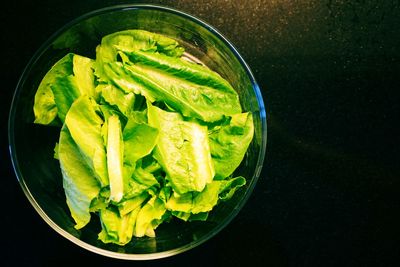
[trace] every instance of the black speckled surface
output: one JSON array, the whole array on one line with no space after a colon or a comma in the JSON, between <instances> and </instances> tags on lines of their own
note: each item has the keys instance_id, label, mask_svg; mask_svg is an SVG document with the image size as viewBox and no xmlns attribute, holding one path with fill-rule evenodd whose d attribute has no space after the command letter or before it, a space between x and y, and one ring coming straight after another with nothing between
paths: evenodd
<instances>
[{"instance_id":1,"label":"black speckled surface","mask_svg":"<svg viewBox=\"0 0 400 267\"><path fill-rule=\"evenodd\" d=\"M128 262L110 259L86 251L62 238L47 225L32 208L19 186L12 169L7 150L7 117L12 95L18 79L31 56L50 35L67 22L90 10L126 1L87 0L83 1L35 1L18 0L6 4L1 15L3 53L2 57L1 122L1 193L2 197L1 226L3 248L1 252L1 266L76 266L84 262L92 262L91 266L246 266L250 262L258 266L396 266L395 256L400 255L398 214L400 175L399 161L400 69L400 1L334 1L330 0L312 1L267 0L241 1L146 1L173 7L194 15L213 25L236 46L252 69L261 88L268 111L268 135L267 156L259 183L249 201L232 223L215 237L199 247L172 258L147 262Z\"/></svg>"}]
</instances>

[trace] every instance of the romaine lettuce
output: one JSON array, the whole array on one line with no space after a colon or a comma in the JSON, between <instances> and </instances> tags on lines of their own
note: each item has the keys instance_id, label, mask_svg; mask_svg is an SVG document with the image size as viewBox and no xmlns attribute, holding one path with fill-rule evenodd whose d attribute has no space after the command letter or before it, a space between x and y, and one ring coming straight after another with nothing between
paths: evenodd
<instances>
[{"instance_id":1,"label":"romaine lettuce","mask_svg":"<svg viewBox=\"0 0 400 267\"><path fill-rule=\"evenodd\" d=\"M57 116L58 110L54 99L54 95L51 86L55 86L57 78L63 77L67 77L73 73L72 60L73 56L74 55L70 53L65 56L55 63L52 67L46 74L39 85L35 95L34 106L33 110L34 110L35 119L34 123L41 124L50 124Z\"/></svg>"},{"instance_id":2,"label":"romaine lettuce","mask_svg":"<svg viewBox=\"0 0 400 267\"><path fill-rule=\"evenodd\" d=\"M133 63L152 67L162 72L172 75L181 79L205 86L208 86L225 92L231 95L237 102L235 107L240 111L240 106L237 94L230 84L217 73L202 65L180 58L170 57L166 55L159 53L148 52L148 51L137 50L135 51L123 51Z\"/></svg>"},{"instance_id":3,"label":"romaine lettuce","mask_svg":"<svg viewBox=\"0 0 400 267\"><path fill-rule=\"evenodd\" d=\"M155 229L161 224L177 218L186 221L204 221L219 202L229 200L239 188L245 185L246 179L242 176L231 178L242 161L253 137L254 127L251 113L242 113L238 94L229 82L207 67L190 62L182 57L184 50L177 41L161 35L141 30L127 30L105 36L96 51L96 60L70 53L61 59L47 72L36 92L34 106L35 124L63 124L59 140L54 149L54 158L59 159L67 205L78 230L90 222L92 212L99 216L102 230L97 236L103 243L112 243L123 246L131 241L132 237L155 236Z\"/></svg>"},{"instance_id":4,"label":"romaine lettuce","mask_svg":"<svg viewBox=\"0 0 400 267\"><path fill-rule=\"evenodd\" d=\"M99 212L102 226L102 230L98 236L101 241L105 243L115 243L119 245L125 245L131 240L135 226L138 213L140 211L140 207L138 207L126 215L119 216L117 209L109 208L103 209Z\"/></svg>"},{"instance_id":5,"label":"romaine lettuce","mask_svg":"<svg viewBox=\"0 0 400 267\"><path fill-rule=\"evenodd\" d=\"M222 119L227 116L242 112L237 93L233 90L230 90L226 87L215 88L210 86L205 83L197 83L174 76L165 71L150 66L139 64L129 65L118 62L111 63L107 63L104 67L107 80L115 84L127 92L132 92L139 93L147 98L152 102L157 101L163 101L186 117L194 117L209 122L217 121Z\"/></svg>"},{"instance_id":6,"label":"romaine lettuce","mask_svg":"<svg viewBox=\"0 0 400 267\"><path fill-rule=\"evenodd\" d=\"M163 167L167 174L167 179L176 193L183 194L190 191L202 191L207 183L211 182L214 176L214 170L212 164L208 139L207 127L198 124L193 122L184 121L182 117L179 113L165 111L148 103L148 116L149 124L159 130L159 141L154 152L154 156Z\"/></svg>"},{"instance_id":7,"label":"romaine lettuce","mask_svg":"<svg viewBox=\"0 0 400 267\"><path fill-rule=\"evenodd\" d=\"M103 37L100 45L96 49L96 74L100 80L103 80L104 72L104 63L117 61L118 52L121 50L130 52L139 50L157 52L165 54L169 56L179 57L184 53L184 49L177 41L162 35L142 30L126 30L124 31L116 32Z\"/></svg>"},{"instance_id":8,"label":"romaine lettuce","mask_svg":"<svg viewBox=\"0 0 400 267\"><path fill-rule=\"evenodd\" d=\"M187 220L193 215L202 213L204 217L206 212L210 212L220 199L225 201L232 197L235 191L239 188L244 185L246 181L243 177L240 176L238 177L225 180L219 180L213 181L207 185L203 191L199 192L190 192L180 195L172 195L169 199L166 204L167 209L174 212L172 214L183 220Z\"/></svg>"},{"instance_id":9,"label":"romaine lettuce","mask_svg":"<svg viewBox=\"0 0 400 267\"><path fill-rule=\"evenodd\" d=\"M235 169L239 166L242 161L254 134L254 125L251 113L241 113L233 115L229 120L227 124L217 126L210 130L209 135L211 154L214 166L215 167L216 179L222 179L231 175Z\"/></svg>"},{"instance_id":10,"label":"romaine lettuce","mask_svg":"<svg viewBox=\"0 0 400 267\"><path fill-rule=\"evenodd\" d=\"M104 100L110 105L113 105L117 107L117 108L123 115L128 116L133 109L133 107L135 100L135 94L131 92L129 93L125 93L121 90L112 85L108 84L103 84L98 86L101 91L101 95Z\"/></svg>"},{"instance_id":11,"label":"romaine lettuce","mask_svg":"<svg viewBox=\"0 0 400 267\"><path fill-rule=\"evenodd\" d=\"M104 122L99 114L100 110L98 104L92 99L86 96L80 96L72 105L66 116L65 123L69 130L73 139L79 148L89 166L94 170L95 175L98 179L102 187L109 184L108 178L106 148L105 150L104 141L102 135L102 126Z\"/></svg>"},{"instance_id":12,"label":"romaine lettuce","mask_svg":"<svg viewBox=\"0 0 400 267\"><path fill-rule=\"evenodd\" d=\"M41 82L36 93L34 107L35 123L42 124L49 124L53 122L57 115L60 118L61 122L64 122L66 114L72 104L79 96L84 95L95 97L96 95L94 83L93 65L94 61L88 58L75 54L69 53L57 62L47 73Z\"/></svg>"},{"instance_id":13,"label":"romaine lettuce","mask_svg":"<svg viewBox=\"0 0 400 267\"><path fill-rule=\"evenodd\" d=\"M61 131L58 148L58 153L63 180L63 187L65 192L67 204L73 218L76 223L75 228L79 229L85 226L90 220L90 215L89 210L92 200L97 197L100 191L100 185L96 179L93 170L86 164L80 151L70 134L65 124Z\"/></svg>"},{"instance_id":14,"label":"romaine lettuce","mask_svg":"<svg viewBox=\"0 0 400 267\"><path fill-rule=\"evenodd\" d=\"M107 165L109 181L110 191L110 200L115 202L119 202L123 197L124 190L123 187L123 153L124 149L122 136L121 124L117 115L112 115L108 120L107 151Z\"/></svg>"},{"instance_id":15,"label":"romaine lettuce","mask_svg":"<svg viewBox=\"0 0 400 267\"><path fill-rule=\"evenodd\" d=\"M156 195L155 195L141 208L137 216L136 221L134 233L135 237L142 237L146 235L150 237L154 237L155 235L154 231L155 227L159 225L159 220L161 220L166 210L164 202Z\"/></svg>"}]
</instances>

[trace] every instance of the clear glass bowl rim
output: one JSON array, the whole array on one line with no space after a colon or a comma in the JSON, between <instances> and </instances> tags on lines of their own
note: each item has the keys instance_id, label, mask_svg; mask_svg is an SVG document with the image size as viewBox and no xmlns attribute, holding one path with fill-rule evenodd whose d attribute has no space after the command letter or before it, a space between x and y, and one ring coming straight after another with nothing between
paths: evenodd
<instances>
[{"instance_id":1,"label":"clear glass bowl rim","mask_svg":"<svg viewBox=\"0 0 400 267\"><path fill-rule=\"evenodd\" d=\"M62 27L43 43L27 64L20 77L12 101L9 115L8 126L8 130L9 150L14 171L24 193L32 205L35 209L48 225L61 235L81 247L95 253L113 258L131 260L147 260L163 258L175 255L191 249L203 243L213 237L225 227L238 213L247 201L255 186L260 175L265 156L267 140L267 125L265 108L261 92L257 83L249 67L237 50L224 36L211 26L197 17L173 8L158 5L146 4L126 4L110 6L91 11L80 16L74 19ZM50 219L46 213L41 208L34 198L26 184L20 171L15 151L14 128L14 122L16 110L15 105L19 98L20 92L20 88L36 61L59 35L76 24L86 19L103 14L116 11L132 10L133 9L149 9L173 14L188 19L205 28L224 43L228 47L245 70L250 80L257 99L260 118L261 120L261 135L260 151L258 156L256 169L246 193L236 206L230 215L225 218L213 231L199 239L178 248L166 251L144 254L127 254L110 251L88 244L67 232Z\"/></svg>"}]
</instances>

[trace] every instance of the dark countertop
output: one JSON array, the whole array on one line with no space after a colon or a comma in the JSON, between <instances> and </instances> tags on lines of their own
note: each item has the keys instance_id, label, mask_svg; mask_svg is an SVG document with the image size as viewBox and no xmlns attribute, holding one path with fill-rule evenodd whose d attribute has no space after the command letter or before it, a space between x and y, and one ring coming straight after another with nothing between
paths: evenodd
<instances>
[{"instance_id":1,"label":"dark countertop","mask_svg":"<svg viewBox=\"0 0 400 267\"><path fill-rule=\"evenodd\" d=\"M7 149L7 117L13 92L24 67L32 55L46 39L60 27L74 18L90 10L125 1L88 0L84 1L33 1L20 0L6 4L1 16L3 29L1 111L1 193L3 197L1 216L3 248L1 252L2 266L43 266L76 265L85 262L92 262L91 266L169 266L173 265L206 266L241 266L250 262L265 266L395 266L394 257L400 255L398 213L398 204L400 179L399 150L400 78L400 1L291 1L287 0L275 1L260 0L248 1L147 1L181 9L210 23L235 44L253 71L262 91L268 114L268 140L266 160L256 189L238 216L215 237L191 251L170 258L147 262L130 262L111 259L86 251L60 236L47 225L34 210L23 193L13 172Z\"/></svg>"}]
</instances>

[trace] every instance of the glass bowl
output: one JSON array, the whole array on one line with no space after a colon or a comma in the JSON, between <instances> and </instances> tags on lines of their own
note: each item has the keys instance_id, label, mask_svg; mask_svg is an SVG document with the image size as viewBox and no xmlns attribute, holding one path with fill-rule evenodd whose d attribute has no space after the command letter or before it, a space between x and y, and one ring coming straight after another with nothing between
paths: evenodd
<instances>
[{"instance_id":1,"label":"glass bowl","mask_svg":"<svg viewBox=\"0 0 400 267\"><path fill-rule=\"evenodd\" d=\"M193 248L214 236L236 216L252 192L260 175L265 153L267 134L265 110L260 90L249 68L233 45L216 30L204 22L192 16L170 8L150 5L124 5L101 9L86 14L70 22L54 34L34 55L26 67L19 81L14 95L9 118L9 146L14 169L19 182L25 194L40 216L59 234L85 249L103 255L116 258L137 260L161 258L174 255ZM178 40L190 55L219 73L232 84L239 94L243 110L252 112L255 126L255 136L242 163L234 174L246 177L248 183L234 194L234 198L220 204L211 212L206 222L181 222L177 220L163 224L156 229L156 238L133 238L132 242L124 246L105 244L97 239L97 235L100 230L100 224L93 216L90 224L80 230L76 230L65 201L61 173L58 161L53 159L54 144L58 141L60 128L54 127L45 127L34 124L33 106L34 96L40 82L47 71L56 61L69 52L95 58L95 47L105 35L125 29L142 29L159 33Z\"/></svg>"}]
</instances>

